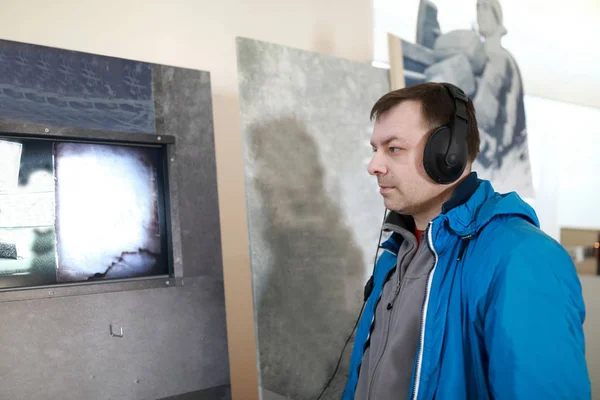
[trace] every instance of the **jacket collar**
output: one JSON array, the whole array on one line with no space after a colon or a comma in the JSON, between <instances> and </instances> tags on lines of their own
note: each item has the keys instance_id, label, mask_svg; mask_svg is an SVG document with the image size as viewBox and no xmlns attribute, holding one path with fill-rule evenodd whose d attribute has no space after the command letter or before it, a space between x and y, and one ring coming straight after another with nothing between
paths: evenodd
<instances>
[{"instance_id":1,"label":"jacket collar","mask_svg":"<svg viewBox=\"0 0 600 400\"><path fill-rule=\"evenodd\" d=\"M516 192L501 194L495 192L490 182L479 178L476 172L472 172L456 186L452 196L442 207L442 213L433 221L446 221L450 229L460 236L474 235L493 218L500 215L515 215L526 219L539 228L539 221L534 210L518 196ZM394 231L394 227L402 228L410 232L414 232L414 221L411 216L401 215L395 212L391 211L386 218L383 231Z\"/></svg>"},{"instance_id":2,"label":"jacket collar","mask_svg":"<svg viewBox=\"0 0 600 400\"><path fill-rule=\"evenodd\" d=\"M442 206L442 214L447 213L453 209L467 202L476 191L480 183L476 172L472 172L460 182L456 187L451 198Z\"/></svg>"},{"instance_id":3,"label":"jacket collar","mask_svg":"<svg viewBox=\"0 0 600 400\"><path fill-rule=\"evenodd\" d=\"M539 228L539 221L535 212L526 202L522 200L516 192L502 194L495 192L491 183L487 180L483 180L476 177L473 173L469 178L469 182L463 182L467 185L470 185L470 189L474 188L472 179L476 179L477 183L475 189L464 202L451 208L445 209L442 212L436 219L446 221L450 229L461 236L474 235L486 225L494 218L498 216L516 216L527 220L534 225ZM461 193L457 194L460 198Z\"/></svg>"}]
</instances>

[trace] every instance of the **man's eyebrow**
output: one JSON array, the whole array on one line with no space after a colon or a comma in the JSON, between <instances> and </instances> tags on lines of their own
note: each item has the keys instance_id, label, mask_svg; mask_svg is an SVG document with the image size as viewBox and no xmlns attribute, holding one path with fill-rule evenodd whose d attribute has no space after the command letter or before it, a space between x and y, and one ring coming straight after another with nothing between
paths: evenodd
<instances>
[{"instance_id":1,"label":"man's eyebrow","mask_svg":"<svg viewBox=\"0 0 600 400\"><path fill-rule=\"evenodd\" d=\"M404 140L399 137L395 135L389 135L382 141L381 145L384 146L395 140L397 140L401 142L405 142ZM376 147L372 140L371 142L371 146L373 147Z\"/></svg>"}]
</instances>

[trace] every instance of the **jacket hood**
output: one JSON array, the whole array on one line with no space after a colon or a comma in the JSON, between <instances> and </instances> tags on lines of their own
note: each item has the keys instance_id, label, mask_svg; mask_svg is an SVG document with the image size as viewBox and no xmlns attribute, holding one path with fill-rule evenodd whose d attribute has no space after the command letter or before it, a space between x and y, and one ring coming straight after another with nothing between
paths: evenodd
<instances>
[{"instance_id":1,"label":"jacket hood","mask_svg":"<svg viewBox=\"0 0 600 400\"><path fill-rule=\"evenodd\" d=\"M435 219L443 219L447 220L449 226L453 231L462 236L471 235L475 234L494 218L500 216L513 216L523 218L539 228L540 226L538 218L533 208L529 205L515 192L502 194L495 192L491 184L488 180L479 179L473 172L471 178L475 178L477 183L477 187L470 197L465 202L442 213Z\"/></svg>"}]
</instances>

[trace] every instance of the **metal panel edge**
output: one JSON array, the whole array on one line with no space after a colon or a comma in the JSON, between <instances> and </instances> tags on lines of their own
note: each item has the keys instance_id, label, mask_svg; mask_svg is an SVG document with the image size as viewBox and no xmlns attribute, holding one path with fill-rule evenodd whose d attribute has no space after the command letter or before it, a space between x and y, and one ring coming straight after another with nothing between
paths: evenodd
<instances>
[{"instance_id":1,"label":"metal panel edge","mask_svg":"<svg viewBox=\"0 0 600 400\"><path fill-rule=\"evenodd\" d=\"M146 278L133 278L121 280L114 280L101 282L97 281L86 283L79 282L70 284L41 286L41 287L5 289L0 292L0 303L49 298L86 295L136 290L173 287L181 286L183 283L182 279L177 279L164 275L165 276Z\"/></svg>"},{"instance_id":2,"label":"metal panel edge","mask_svg":"<svg viewBox=\"0 0 600 400\"><path fill-rule=\"evenodd\" d=\"M156 135L140 133L100 130L86 129L45 125L17 122L0 121L0 134L8 136L14 136L22 138L32 138L70 140L100 141L126 144L149 145L154 145L171 144L175 143L175 137L168 135Z\"/></svg>"},{"instance_id":3,"label":"metal panel edge","mask_svg":"<svg viewBox=\"0 0 600 400\"><path fill-rule=\"evenodd\" d=\"M165 172L167 174L166 185L168 186L164 192L168 196L165 196L165 208L170 211L167 220L167 241L170 247L169 256L173 258L168 262L172 269L170 273L178 284L183 278L183 259L180 226L178 185L178 176L177 171L178 165L176 155L176 149L174 145L168 145L167 148L165 163Z\"/></svg>"}]
</instances>

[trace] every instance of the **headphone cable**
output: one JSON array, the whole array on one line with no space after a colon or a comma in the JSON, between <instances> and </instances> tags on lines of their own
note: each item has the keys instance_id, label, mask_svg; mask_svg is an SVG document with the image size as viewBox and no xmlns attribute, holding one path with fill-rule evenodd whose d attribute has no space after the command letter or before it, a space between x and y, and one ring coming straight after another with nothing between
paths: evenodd
<instances>
[{"instance_id":1,"label":"headphone cable","mask_svg":"<svg viewBox=\"0 0 600 400\"><path fill-rule=\"evenodd\" d=\"M366 303L365 300L362 305L361 310L352 330L345 343L343 347L339 358L338 359L335 369L328 382L316 400L320 400L327 390L332 382L336 375L342 360L344 352L351 339L358 324Z\"/></svg>"}]
</instances>

